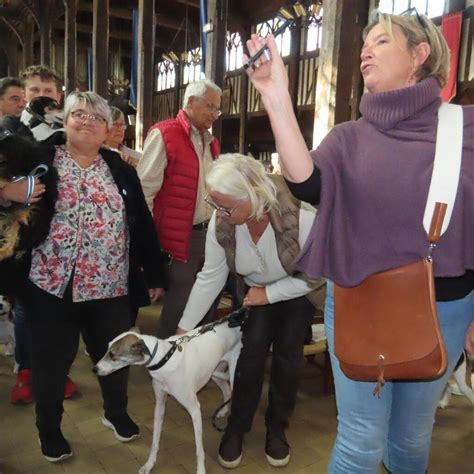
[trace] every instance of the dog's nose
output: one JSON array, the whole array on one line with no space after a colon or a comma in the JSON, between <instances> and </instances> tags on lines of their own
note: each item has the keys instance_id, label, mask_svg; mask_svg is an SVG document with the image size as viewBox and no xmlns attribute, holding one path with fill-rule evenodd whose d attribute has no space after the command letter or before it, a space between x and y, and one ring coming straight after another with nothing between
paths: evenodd
<instances>
[{"instance_id":1,"label":"dog's nose","mask_svg":"<svg viewBox=\"0 0 474 474\"><path fill-rule=\"evenodd\" d=\"M94 366L92 369L93 373L96 374L97 374L98 370L97 366Z\"/></svg>"}]
</instances>

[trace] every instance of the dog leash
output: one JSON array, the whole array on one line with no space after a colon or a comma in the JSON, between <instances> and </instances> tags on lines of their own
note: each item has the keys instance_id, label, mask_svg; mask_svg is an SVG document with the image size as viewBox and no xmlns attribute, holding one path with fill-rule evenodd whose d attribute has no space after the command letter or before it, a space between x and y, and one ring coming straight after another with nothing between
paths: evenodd
<instances>
[{"instance_id":1,"label":"dog leash","mask_svg":"<svg viewBox=\"0 0 474 474\"><path fill-rule=\"evenodd\" d=\"M154 371L159 369L165 365L172 356L176 350L181 351L183 350L182 345L201 335L214 330L215 327L227 322L230 328L239 326L242 328L248 316L249 308L245 307L241 307L231 313L222 319L207 324L200 327L200 329L191 335L184 335L174 341L170 341L171 347L162 359L157 363L146 367L150 371ZM157 342L149 360L150 363L156 354L158 346Z\"/></svg>"},{"instance_id":2,"label":"dog leash","mask_svg":"<svg viewBox=\"0 0 474 474\"><path fill-rule=\"evenodd\" d=\"M30 205L30 200L33 194L35 185L35 179L40 177L44 175L48 172L48 166L44 164L40 164L35 167L28 175L24 176L16 176L12 178L11 183L15 183L27 179L28 181L26 199L24 203L25 207Z\"/></svg>"}]
</instances>

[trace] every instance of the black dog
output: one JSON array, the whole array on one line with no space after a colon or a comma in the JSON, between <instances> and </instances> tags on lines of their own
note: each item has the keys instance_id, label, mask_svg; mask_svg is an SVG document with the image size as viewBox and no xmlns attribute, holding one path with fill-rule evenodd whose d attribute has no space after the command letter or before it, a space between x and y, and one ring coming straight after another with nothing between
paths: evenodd
<instances>
[{"instance_id":1,"label":"black dog","mask_svg":"<svg viewBox=\"0 0 474 474\"><path fill-rule=\"evenodd\" d=\"M45 239L49 231L49 226L54 210L54 205L57 195L57 185L58 177L57 172L50 162L48 155L42 147L34 141L10 132L4 128L0 128L0 188L14 179L28 175L39 165L47 165L48 171L40 178L47 188L40 201L32 205L13 203L8 206L0 206L0 270L0 293L9 294L5 287L12 287L13 281L11 271L21 260L25 258L31 249Z\"/></svg>"}]
</instances>

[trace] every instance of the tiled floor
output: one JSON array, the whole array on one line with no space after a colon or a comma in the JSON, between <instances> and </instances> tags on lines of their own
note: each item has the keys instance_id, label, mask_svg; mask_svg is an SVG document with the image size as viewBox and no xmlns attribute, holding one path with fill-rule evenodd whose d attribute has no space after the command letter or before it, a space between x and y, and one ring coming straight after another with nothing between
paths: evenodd
<instances>
[{"instance_id":1,"label":"tiled floor","mask_svg":"<svg viewBox=\"0 0 474 474\"><path fill-rule=\"evenodd\" d=\"M91 372L91 364L81 349L70 373L81 389L82 396L75 400L66 401L63 423L63 430L74 451L74 457L66 462L56 465L47 462L41 455L34 425L34 406L14 406L9 403L9 393L14 381L11 358L0 356L0 474L25 473L59 473L64 472L85 474L106 473L110 474L135 473L147 458L151 440L154 402L149 377L144 368L132 367L129 388L129 413L141 426L142 438L128 444L121 444L101 423L101 401L95 376ZM334 396L322 396L322 379L310 364L303 368L297 405L287 437L292 447L292 460L285 469L274 469L267 464L263 451L265 433L263 424L264 400L258 411L252 432L245 439L243 463L234 474L254 474L277 471L282 473L315 474L325 473L336 430L336 414ZM439 414L435 429L429 470L430 474L472 474L474 470L474 411L465 398L454 396L452 405ZM171 397L168 401L160 452L154 473L174 474L195 472L194 438L189 416ZM202 390L199 396L202 408L207 472L212 473L226 472L218 465L216 453L220 435L211 425L210 417L221 401L220 392L212 382ZM143 332L152 333L156 324L157 307L142 312L138 320Z\"/></svg>"}]
</instances>

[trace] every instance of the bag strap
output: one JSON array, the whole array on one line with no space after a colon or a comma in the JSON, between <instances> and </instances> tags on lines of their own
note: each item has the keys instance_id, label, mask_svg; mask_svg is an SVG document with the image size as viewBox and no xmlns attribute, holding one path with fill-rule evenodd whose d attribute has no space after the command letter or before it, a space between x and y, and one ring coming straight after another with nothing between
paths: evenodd
<instances>
[{"instance_id":1,"label":"bag strap","mask_svg":"<svg viewBox=\"0 0 474 474\"><path fill-rule=\"evenodd\" d=\"M448 206L446 203L437 202L434 209L432 218L428 234L428 239L432 246L438 242L442 233L443 221L444 221Z\"/></svg>"},{"instance_id":2,"label":"bag strap","mask_svg":"<svg viewBox=\"0 0 474 474\"><path fill-rule=\"evenodd\" d=\"M437 239L445 232L449 224L453 209L458 187L461 163L463 140L463 111L461 106L443 103L439 109L438 114L438 122L436 142L436 149L430 186L423 220L423 224L426 232L429 236L431 229L431 224L435 216L436 209L435 208L437 203L446 203L447 207ZM430 242L433 242L430 237L429 238Z\"/></svg>"}]
</instances>

